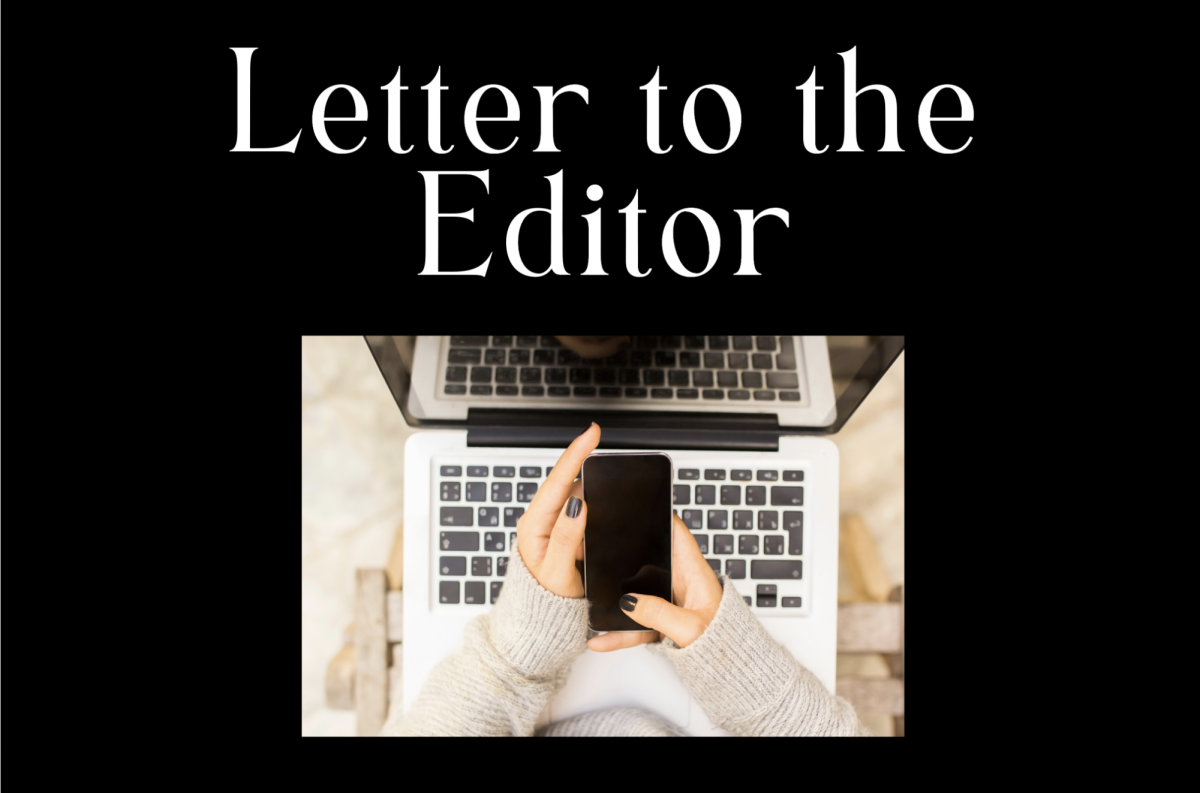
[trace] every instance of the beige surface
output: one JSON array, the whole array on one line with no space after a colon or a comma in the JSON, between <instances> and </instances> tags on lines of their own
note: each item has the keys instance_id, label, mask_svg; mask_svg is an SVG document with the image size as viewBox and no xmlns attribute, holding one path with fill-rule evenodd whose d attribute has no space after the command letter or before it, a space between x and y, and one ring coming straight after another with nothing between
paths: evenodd
<instances>
[{"instance_id":1,"label":"beige surface","mask_svg":"<svg viewBox=\"0 0 1200 793\"><path fill-rule=\"evenodd\" d=\"M403 444L412 431L405 423L361 337L307 337L302 339L302 735L355 735L355 712L325 708L324 681L328 662L341 650L344 627L354 620L354 569L386 566L395 530L403 515ZM891 584L903 582L904 360L903 355L834 440L841 450L841 510L860 514L879 547ZM839 657L838 673L864 677L886 676L887 664L877 655ZM890 720L865 717L864 722L878 733L890 734Z\"/></svg>"}]
</instances>

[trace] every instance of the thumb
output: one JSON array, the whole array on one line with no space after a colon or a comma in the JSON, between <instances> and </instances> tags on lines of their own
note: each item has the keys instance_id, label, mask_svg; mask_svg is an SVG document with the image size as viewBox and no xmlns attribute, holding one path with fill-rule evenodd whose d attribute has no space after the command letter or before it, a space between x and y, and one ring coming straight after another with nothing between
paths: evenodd
<instances>
[{"instance_id":1,"label":"thumb","mask_svg":"<svg viewBox=\"0 0 1200 793\"><path fill-rule=\"evenodd\" d=\"M704 631L706 624L699 613L681 608L659 597L632 593L622 596L619 602L620 607L634 620L644 626L658 631L672 640L682 648L687 646L698 638Z\"/></svg>"}]
</instances>

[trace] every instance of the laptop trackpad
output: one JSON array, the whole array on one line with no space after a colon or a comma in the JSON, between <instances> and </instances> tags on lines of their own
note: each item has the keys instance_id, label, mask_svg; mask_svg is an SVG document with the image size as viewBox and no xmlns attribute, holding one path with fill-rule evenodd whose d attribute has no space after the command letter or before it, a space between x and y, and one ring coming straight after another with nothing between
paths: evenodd
<instances>
[{"instance_id":1,"label":"laptop trackpad","mask_svg":"<svg viewBox=\"0 0 1200 793\"><path fill-rule=\"evenodd\" d=\"M587 650L577 660L564 687L550 704L550 720L560 721L585 712L616 707L637 707L658 715L683 728L689 724L689 695L674 670L666 660L649 652L644 645L606 653L599 653Z\"/></svg>"}]
</instances>

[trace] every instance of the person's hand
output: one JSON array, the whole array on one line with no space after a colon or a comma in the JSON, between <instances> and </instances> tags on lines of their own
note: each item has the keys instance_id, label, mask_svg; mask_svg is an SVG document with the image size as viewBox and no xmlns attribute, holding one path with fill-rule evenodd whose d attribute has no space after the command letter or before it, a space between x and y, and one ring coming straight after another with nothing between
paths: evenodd
<instances>
[{"instance_id":1,"label":"person's hand","mask_svg":"<svg viewBox=\"0 0 1200 793\"><path fill-rule=\"evenodd\" d=\"M583 557L582 541L586 524L587 506L582 501L582 484L575 481L584 459L597 447L601 434L600 427L593 422L591 427L573 441L559 458L517 524L517 541L519 554L533 576L546 590L563 597L579 598L584 596L584 586L575 562ZM578 512L572 517L570 513L571 501L580 500Z\"/></svg>"},{"instance_id":2,"label":"person's hand","mask_svg":"<svg viewBox=\"0 0 1200 793\"><path fill-rule=\"evenodd\" d=\"M628 347L631 342L631 336L555 336L560 342L584 358L604 358L613 355L621 349Z\"/></svg>"},{"instance_id":3,"label":"person's hand","mask_svg":"<svg viewBox=\"0 0 1200 793\"><path fill-rule=\"evenodd\" d=\"M611 632L589 639L588 646L594 651L605 652L657 641L662 633L681 647L687 647L704 632L717 610L723 595L723 589L714 572L701 553L695 539L677 515L673 517L672 589L678 606L658 597L631 592L622 598L621 605L635 621L654 630L645 632Z\"/></svg>"}]
</instances>

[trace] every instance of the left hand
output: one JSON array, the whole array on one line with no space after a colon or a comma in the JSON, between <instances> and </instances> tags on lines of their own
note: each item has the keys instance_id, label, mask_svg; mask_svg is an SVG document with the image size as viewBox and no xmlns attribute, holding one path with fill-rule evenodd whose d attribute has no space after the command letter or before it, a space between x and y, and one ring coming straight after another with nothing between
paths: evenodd
<instances>
[{"instance_id":1,"label":"left hand","mask_svg":"<svg viewBox=\"0 0 1200 793\"><path fill-rule=\"evenodd\" d=\"M586 503L582 503L576 517L569 517L567 507L571 497L582 499L582 484L575 481L584 460L597 447L601 434L599 426L593 422L591 427L573 441L559 458L517 525L517 546L522 559L532 575L545 589L561 597L579 598L584 596L583 582L574 562L583 558L583 540L587 514Z\"/></svg>"}]
</instances>

